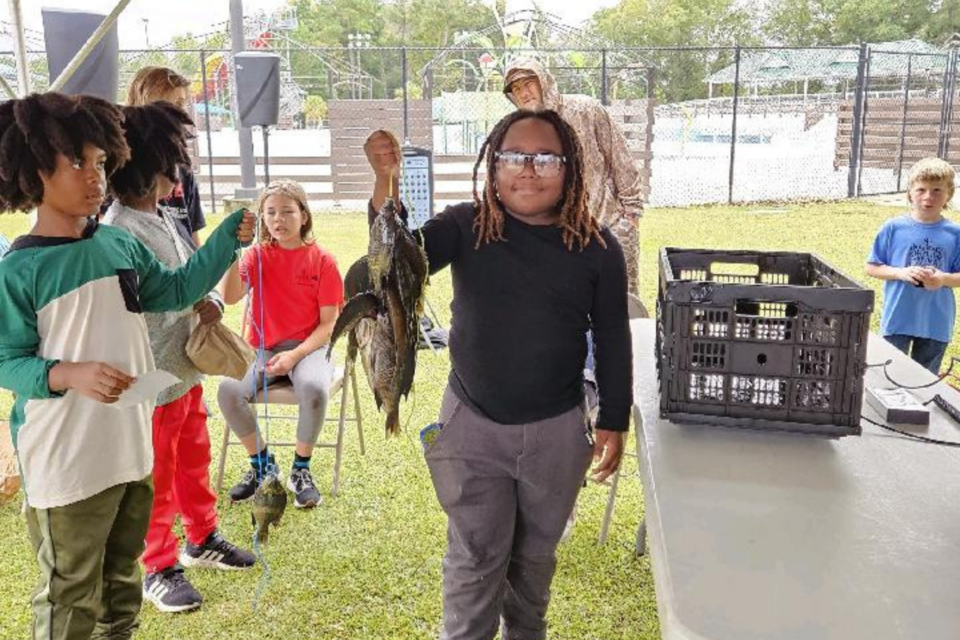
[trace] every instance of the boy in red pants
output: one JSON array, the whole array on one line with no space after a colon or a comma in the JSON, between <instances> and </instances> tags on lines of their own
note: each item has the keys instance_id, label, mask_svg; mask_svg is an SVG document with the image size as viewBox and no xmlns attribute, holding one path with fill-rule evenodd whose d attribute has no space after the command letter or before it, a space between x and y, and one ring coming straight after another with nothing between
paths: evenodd
<instances>
[{"instance_id":1,"label":"boy in red pants","mask_svg":"<svg viewBox=\"0 0 960 640\"><path fill-rule=\"evenodd\" d=\"M177 513L181 514L187 542L180 556L181 565L232 570L249 568L256 562L252 554L230 543L217 532L216 496L209 485L210 445L206 422L207 413L203 400L202 375L186 355L186 344L197 323L216 323L222 316L222 303L218 296L209 294L195 305L194 311L144 314L157 368L171 372L182 381L161 393L153 414L154 482L155 494L143 559L147 574L143 587L144 597L166 614L199 608L203 598L184 576L182 566L177 563L178 540L172 529ZM157 203L173 189L180 166L188 166L187 129L192 123L186 113L172 104L162 102L124 108L125 136L132 158L109 179L115 198L104 218L104 223L124 228L146 245L165 266L178 269L196 250L178 234L175 221Z\"/></svg>"}]
</instances>

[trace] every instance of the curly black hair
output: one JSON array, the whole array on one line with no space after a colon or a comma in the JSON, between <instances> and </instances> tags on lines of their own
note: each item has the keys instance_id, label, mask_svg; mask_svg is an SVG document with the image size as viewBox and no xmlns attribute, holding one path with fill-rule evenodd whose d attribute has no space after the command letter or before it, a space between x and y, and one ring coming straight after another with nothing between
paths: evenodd
<instances>
[{"instance_id":1,"label":"curly black hair","mask_svg":"<svg viewBox=\"0 0 960 640\"><path fill-rule=\"evenodd\" d=\"M507 115L498 122L481 147L473 172L473 195L480 212L473 225L477 235L476 249L487 242L503 240L504 218L504 209L497 194L495 181L496 169L496 152L500 150L508 130L514 123L531 118L541 120L552 125L557 132L562 144L563 154L567 159L563 187L563 194L557 205L559 217L558 224L561 228L564 242L568 250L573 250L575 243L581 252L593 239L605 248L606 244L601 235L599 223L589 210L581 148L578 138L571 126L564 121L560 115L551 110L532 111L528 110L517 110ZM477 190L479 169L485 162L486 168L486 178L482 197Z\"/></svg>"},{"instance_id":2,"label":"curly black hair","mask_svg":"<svg viewBox=\"0 0 960 640\"><path fill-rule=\"evenodd\" d=\"M122 111L125 118L125 137L131 152L131 159L109 179L111 192L120 199L145 197L154 189L157 175L163 175L175 183L178 179L178 166L190 166L188 142L193 136L192 130L193 122L183 110L170 103L161 101L144 105L123 107Z\"/></svg>"},{"instance_id":3,"label":"curly black hair","mask_svg":"<svg viewBox=\"0 0 960 640\"><path fill-rule=\"evenodd\" d=\"M55 172L58 154L74 161L82 159L85 144L92 144L107 154L105 169L108 176L126 162L130 154L122 131L123 116L120 108L102 99L85 95L73 96L52 92L41 94L35 93L24 98L10 100L0 103L0 211L27 211L43 202L43 185L40 173L49 175Z\"/></svg>"}]
</instances>

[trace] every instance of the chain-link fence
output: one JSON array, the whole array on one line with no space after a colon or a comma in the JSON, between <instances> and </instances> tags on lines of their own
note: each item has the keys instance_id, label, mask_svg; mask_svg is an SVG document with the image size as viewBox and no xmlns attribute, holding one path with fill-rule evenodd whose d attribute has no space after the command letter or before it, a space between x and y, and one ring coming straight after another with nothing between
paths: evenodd
<instances>
[{"instance_id":1,"label":"chain-link fence","mask_svg":"<svg viewBox=\"0 0 960 640\"><path fill-rule=\"evenodd\" d=\"M435 207L472 197L472 170L480 146L495 123L514 108L503 94L503 70L520 56L538 58L555 77L560 93L591 96L604 104L623 129L647 184L649 206L684 206L696 204L831 199L903 190L909 166L922 156L936 155L960 162L960 151L952 144L957 58L956 51L872 49L868 46L831 48L659 48L508 50L473 45L448 48L376 48L359 39L349 47L309 48L288 40L272 50L281 56L281 120L269 130L270 177L289 177L303 183L317 212L361 209L373 179L360 147L371 130L389 128L406 142L433 152ZM207 208L215 209L240 186L239 144L232 102L232 54L226 50L121 51L118 101L123 101L129 81L143 65L167 65L190 79L197 129L196 166ZM27 55L34 91L49 86L45 55L34 50ZM12 87L18 85L12 53L0 53L0 72ZM259 184L264 180L263 142L259 133L253 137Z\"/></svg>"}]
</instances>

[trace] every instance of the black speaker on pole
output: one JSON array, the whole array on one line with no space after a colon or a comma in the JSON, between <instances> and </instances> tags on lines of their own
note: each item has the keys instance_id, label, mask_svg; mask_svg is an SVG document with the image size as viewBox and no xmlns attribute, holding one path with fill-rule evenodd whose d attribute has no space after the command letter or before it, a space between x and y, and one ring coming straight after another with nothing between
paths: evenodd
<instances>
[{"instance_id":1,"label":"black speaker on pole","mask_svg":"<svg viewBox=\"0 0 960 640\"><path fill-rule=\"evenodd\" d=\"M106 16L82 11L42 8L42 16L46 53L51 84L57 78L100 25ZM63 93L92 95L116 103L118 96L118 64L119 60L117 27L115 23L72 76L61 89Z\"/></svg>"},{"instance_id":2,"label":"black speaker on pole","mask_svg":"<svg viewBox=\"0 0 960 640\"><path fill-rule=\"evenodd\" d=\"M235 55L237 97L240 125L244 127L277 125L279 117L280 83L280 57L275 54L260 52L240 52Z\"/></svg>"}]
</instances>

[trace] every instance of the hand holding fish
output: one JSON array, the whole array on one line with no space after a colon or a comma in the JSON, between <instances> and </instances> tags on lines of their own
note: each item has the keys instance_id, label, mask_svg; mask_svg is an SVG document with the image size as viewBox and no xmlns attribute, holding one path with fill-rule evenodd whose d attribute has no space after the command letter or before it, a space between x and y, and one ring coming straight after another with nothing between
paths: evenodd
<instances>
[{"instance_id":1,"label":"hand holding fish","mask_svg":"<svg viewBox=\"0 0 960 640\"><path fill-rule=\"evenodd\" d=\"M256 214L248 210L244 210L243 218L237 228L236 236L239 241L244 244L248 244L254 240L256 219Z\"/></svg>"},{"instance_id":2,"label":"hand holding fish","mask_svg":"<svg viewBox=\"0 0 960 640\"><path fill-rule=\"evenodd\" d=\"M387 132L383 131L377 131L368 138L364 146L364 150L372 169L378 177L392 179L399 177L401 151L398 140Z\"/></svg>"}]
</instances>

